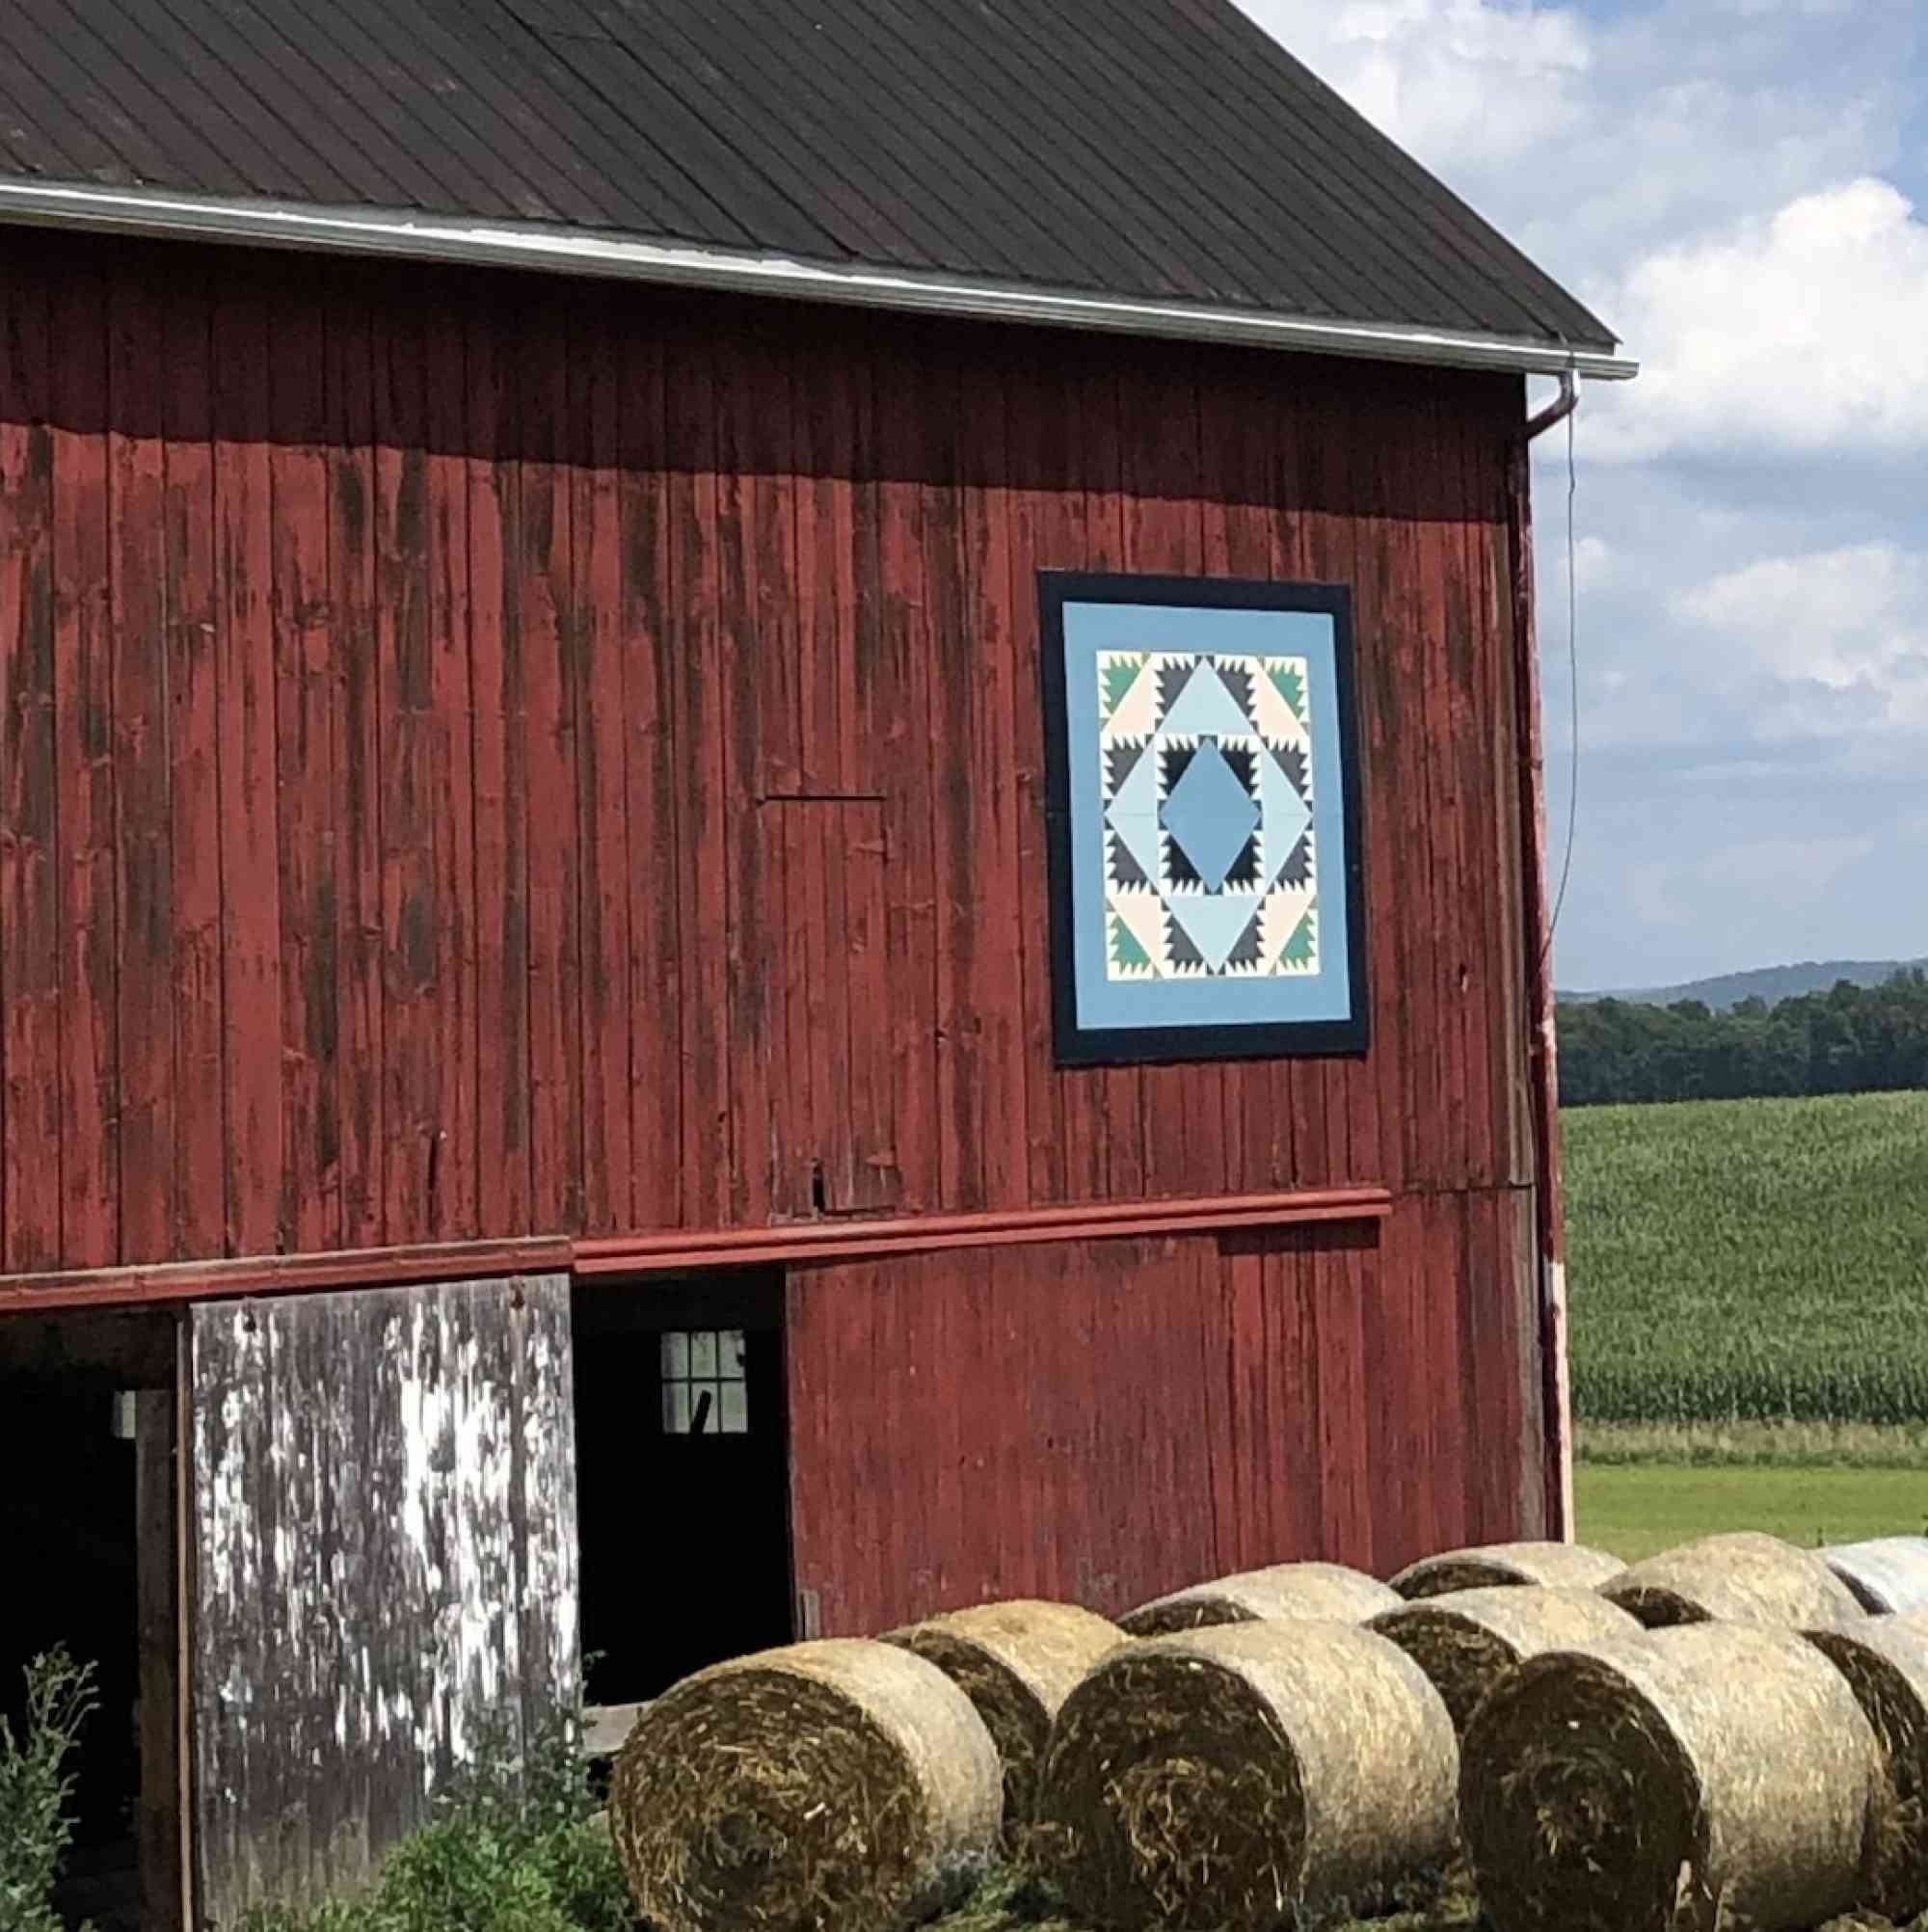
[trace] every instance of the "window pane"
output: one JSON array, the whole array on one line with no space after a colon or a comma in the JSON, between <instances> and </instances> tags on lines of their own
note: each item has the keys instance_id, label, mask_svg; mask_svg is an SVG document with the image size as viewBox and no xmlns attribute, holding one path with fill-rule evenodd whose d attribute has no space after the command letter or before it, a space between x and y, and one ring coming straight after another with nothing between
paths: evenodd
<instances>
[{"instance_id":1,"label":"window pane","mask_svg":"<svg viewBox=\"0 0 1928 1932\"><path fill-rule=\"evenodd\" d=\"M723 1377L742 1379L746 1353L744 1332L740 1330L723 1331L721 1360L719 1372Z\"/></svg>"},{"instance_id":2,"label":"window pane","mask_svg":"<svg viewBox=\"0 0 1928 1932\"><path fill-rule=\"evenodd\" d=\"M666 1433L677 1435L688 1434L690 1421L690 1388L686 1382L673 1382L665 1384L663 1390L663 1428Z\"/></svg>"},{"instance_id":3,"label":"window pane","mask_svg":"<svg viewBox=\"0 0 1928 1932\"><path fill-rule=\"evenodd\" d=\"M689 1375L689 1335L682 1332L664 1333L661 1342L662 1374L666 1379L683 1379Z\"/></svg>"},{"instance_id":4,"label":"window pane","mask_svg":"<svg viewBox=\"0 0 1928 1932\"><path fill-rule=\"evenodd\" d=\"M689 1433L699 1435L714 1435L718 1428L718 1415L717 1385L712 1383L691 1383L690 1388L690 1410Z\"/></svg>"},{"instance_id":5,"label":"window pane","mask_svg":"<svg viewBox=\"0 0 1928 1932\"><path fill-rule=\"evenodd\" d=\"M740 1380L721 1383L720 1399L721 1434L742 1435L747 1433L747 1409L746 1386Z\"/></svg>"},{"instance_id":6,"label":"window pane","mask_svg":"<svg viewBox=\"0 0 1928 1932\"><path fill-rule=\"evenodd\" d=\"M709 1379L717 1376L717 1338L714 1331L699 1331L689 1337L689 1374L695 1379Z\"/></svg>"}]
</instances>

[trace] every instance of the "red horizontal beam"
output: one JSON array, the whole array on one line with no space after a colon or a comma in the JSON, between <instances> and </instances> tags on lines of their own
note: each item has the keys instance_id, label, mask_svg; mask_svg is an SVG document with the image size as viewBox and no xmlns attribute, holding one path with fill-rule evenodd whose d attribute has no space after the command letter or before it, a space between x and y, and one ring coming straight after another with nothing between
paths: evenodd
<instances>
[{"instance_id":1,"label":"red horizontal beam","mask_svg":"<svg viewBox=\"0 0 1928 1932\"><path fill-rule=\"evenodd\" d=\"M584 1277L675 1272L763 1264L819 1264L956 1248L1203 1233L1328 1221L1382 1219L1391 1212L1391 1194L1381 1187L1350 1188L1158 1201L1114 1202L962 1215L840 1221L697 1233L678 1232L577 1241L575 1272Z\"/></svg>"},{"instance_id":2,"label":"red horizontal beam","mask_svg":"<svg viewBox=\"0 0 1928 1932\"><path fill-rule=\"evenodd\" d=\"M388 1286L569 1269L573 1245L566 1236L530 1239L460 1243L107 1269L73 1273L0 1276L0 1321L9 1313L77 1307L133 1306L210 1299L250 1298L362 1286Z\"/></svg>"},{"instance_id":3,"label":"red horizontal beam","mask_svg":"<svg viewBox=\"0 0 1928 1932\"><path fill-rule=\"evenodd\" d=\"M760 1265L818 1265L957 1248L1184 1235L1383 1218L1391 1212L1391 1194L1379 1186L1144 1202L1084 1204L979 1214L823 1221L729 1230L682 1231L575 1241L559 1236L0 1276L0 1314L82 1307L110 1308L570 1270L579 1277L637 1276Z\"/></svg>"}]
</instances>

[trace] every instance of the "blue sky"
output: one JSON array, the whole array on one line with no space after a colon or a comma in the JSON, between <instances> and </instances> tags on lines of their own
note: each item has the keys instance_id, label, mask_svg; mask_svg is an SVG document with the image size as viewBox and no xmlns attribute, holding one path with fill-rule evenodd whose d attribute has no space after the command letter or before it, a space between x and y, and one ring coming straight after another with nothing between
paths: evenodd
<instances>
[{"instance_id":1,"label":"blue sky","mask_svg":"<svg viewBox=\"0 0 1928 1932\"><path fill-rule=\"evenodd\" d=\"M1566 8L1482 0L1240 0L1242 6L1597 309L1646 366L1632 387L1589 386L1576 426L1581 750L1575 866L1556 951L1562 985L1646 985L1803 957L1928 955L1928 11L1908 0L1604 0ZM1568 774L1565 444L1557 432L1539 445L1536 475L1552 831L1565 835Z\"/></svg>"}]
</instances>

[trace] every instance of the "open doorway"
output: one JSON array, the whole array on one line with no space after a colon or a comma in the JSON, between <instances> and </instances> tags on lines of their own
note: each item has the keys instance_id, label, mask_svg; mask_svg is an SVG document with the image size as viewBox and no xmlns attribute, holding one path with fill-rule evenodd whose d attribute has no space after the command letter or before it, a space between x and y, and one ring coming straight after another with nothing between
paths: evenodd
<instances>
[{"instance_id":1,"label":"open doorway","mask_svg":"<svg viewBox=\"0 0 1928 1932\"><path fill-rule=\"evenodd\" d=\"M173 1316L12 1317L0 1322L0 1465L12 1473L0 1489L0 1543L18 1586L0 1592L0 1708L17 1738L24 1733L27 1666L58 1647L93 1669L95 1703L67 1768L73 1777L73 1840L56 1903L67 1924L91 1922L97 1932L175 1932L181 1922L180 1709L175 1407L177 1328Z\"/></svg>"},{"instance_id":2,"label":"open doorway","mask_svg":"<svg viewBox=\"0 0 1928 1932\"><path fill-rule=\"evenodd\" d=\"M791 1640L793 1623L781 1274L760 1270L676 1284L578 1284L573 1301L582 1646L589 1662L585 1697L592 1706L625 1705L646 1701L704 1665Z\"/></svg>"}]
</instances>

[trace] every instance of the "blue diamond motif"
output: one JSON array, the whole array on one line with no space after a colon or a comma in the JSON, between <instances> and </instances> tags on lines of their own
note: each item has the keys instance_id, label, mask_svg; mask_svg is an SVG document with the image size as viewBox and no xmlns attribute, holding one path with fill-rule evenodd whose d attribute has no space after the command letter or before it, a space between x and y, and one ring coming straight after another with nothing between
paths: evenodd
<instances>
[{"instance_id":1,"label":"blue diamond motif","mask_svg":"<svg viewBox=\"0 0 1928 1932\"><path fill-rule=\"evenodd\" d=\"M1218 891L1260 821L1260 810L1215 744L1208 741L1200 745L1164 805L1164 824L1208 891Z\"/></svg>"}]
</instances>

